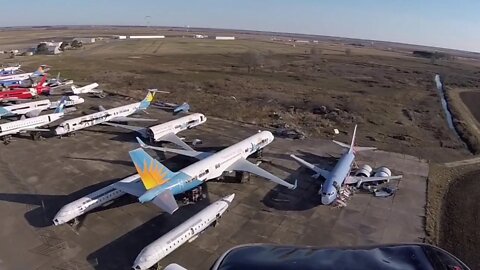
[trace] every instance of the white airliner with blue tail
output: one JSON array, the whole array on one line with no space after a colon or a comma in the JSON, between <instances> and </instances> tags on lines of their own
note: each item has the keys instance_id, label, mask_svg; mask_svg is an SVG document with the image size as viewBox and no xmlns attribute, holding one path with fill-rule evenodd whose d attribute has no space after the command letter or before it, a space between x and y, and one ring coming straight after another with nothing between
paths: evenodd
<instances>
[{"instance_id":1,"label":"white airliner with blue tail","mask_svg":"<svg viewBox=\"0 0 480 270\"><path fill-rule=\"evenodd\" d=\"M361 151L374 150L377 148L369 147L362 147L354 146L356 132L357 126L355 126L351 143L350 145L336 141L333 142L343 147L349 149L340 158L332 170L330 171L323 169L300 158L294 155L290 156L299 163L315 172L315 174L311 177L318 178L322 176L325 180L320 190L322 204L328 205L334 202L337 198L340 188L345 184L355 184L359 186L363 183L371 182L386 181L403 178L400 176L391 176L391 173L389 169L385 167L381 167L373 176L370 176L372 170L370 166L364 166L357 172L355 176L350 175L355 159L355 153Z\"/></svg>"},{"instance_id":2,"label":"white airliner with blue tail","mask_svg":"<svg viewBox=\"0 0 480 270\"><path fill-rule=\"evenodd\" d=\"M142 147L167 152L193 157L199 159L199 161L176 172L171 171L140 148L129 152L132 160L141 178L141 183L136 182L126 183L119 182L112 185L117 189L138 197L141 203L152 202L163 210L171 214L179 208L173 195L181 194L191 190L199 186L205 182L219 177L226 171L240 171L252 173L258 175L278 184L286 187L290 189L295 189L297 184L291 184L268 172L247 160L247 157L271 143L274 138L271 132L267 131L262 131L216 153L201 152L193 150L183 150L149 146L138 139Z\"/></svg>"}]
</instances>

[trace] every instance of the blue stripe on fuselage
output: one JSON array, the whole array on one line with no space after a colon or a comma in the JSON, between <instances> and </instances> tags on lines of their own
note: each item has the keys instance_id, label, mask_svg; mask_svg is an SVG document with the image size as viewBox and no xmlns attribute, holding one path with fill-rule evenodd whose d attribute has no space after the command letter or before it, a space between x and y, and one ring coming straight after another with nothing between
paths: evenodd
<instances>
[{"instance_id":1,"label":"blue stripe on fuselage","mask_svg":"<svg viewBox=\"0 0 480 270\"><path fill-rule=\"evenodd\" d=\"M202 184L202 181L196 179L192 179L192 177L182 172L178 172L174 177L164 184L147 191L143 195L139 197L139 201L143 203L148 202L154 199L158 195L164 191L170 189L173 195L181 194L194 188Z\"/></svg>"},{"instance_id":2,"label":"blue stripe on fuselage","mask_svg":"<svg viewBox=\"0 0 480 270\"><path fill-rule=\"evenodd\" d=\"M335 188L334 181L338 186L342 186L342 185L346 178L349 174L351 170L352 165L355 158L355 154L347 152L341 156L339 160L329 175L322 187L322 193L329 193Z\"/></svg>"}]
</instances>

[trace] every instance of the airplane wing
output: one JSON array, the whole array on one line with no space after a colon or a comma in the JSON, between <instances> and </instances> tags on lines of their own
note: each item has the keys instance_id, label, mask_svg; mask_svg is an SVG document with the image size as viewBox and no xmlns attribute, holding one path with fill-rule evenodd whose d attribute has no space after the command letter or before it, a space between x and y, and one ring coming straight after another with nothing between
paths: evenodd
<instances>
[{"instance_id":1,"label":"airplane wing","mask_svg":"<svg viewBox=\"0 0 480 270\"><path fill-rule=\"evenodd\" d=\"M270 173L245 159L240 159L227 168L226 171L242 171L252 173L267 179L278 184L286 187L290 189L295 189L297 185L297 183L295 180L295 184L291 184Z\"/></svg>"},{"instance_id":2,"label":"airplane wing","mask_svg":"<svg viewBox=\"0 0 480 270\"><path fill-rule=\"evenodd\" d=\"M177 136L173 133L169 133L161 137L160 138L161 141L165 141L170 142L179 146L183 148L184 149L197 152L198 154L198 151L196 151L187 144Z\"/></svg>"},{"instance_id":3,"label":"airplane wing","mask_svg":"<svg viewBox=\"0 0 480 270\"><path fill-rule=\"evenodd\" d=\"M118 116L120 117L115 117L110 120L110 121L117 122L122 122L137 121L146 122L157 121L157 119L138 118L128 117L122 116Z\"/></svg>"},{"instance_id":4,"label":"airplane wing","mask_svg":"<svg viewBox=\"0 0 480 270\"><path fill-rule=\"evenodd\" d=\"M387 180L387 181L391 180L400 179L404 176L402 175L397 175L399 176L379 177L375 177L353 176L347 177L345 180L345 184L357 184L357 186L359 186L363 183L367 182L378 181Z\"/></svg>"},{"instance_id":5,"label":"airplane wing","mask_svg":"<svg viewBox=\"0 0 480 270\"><path fill-rule=\"evenodd\" d=\"M200 160L205 158L213 154L214 153L206 152L196 151L192 149L192 150L175 149L171 148L157 147L145 144L142 140L137 137L138 138L136 138L142 148L155 150L165 152L175 153L181 155L192 157L193 157Z\"/></svg>"},{"instance_id":6,"label":"airplane wing","mask_svg":"<svg viewBox=\"0 0 480 270\"><path fill-rule=\"evenodd\" d=\"M40 114L43 110L41 109L37 109L29 111L25 114L28 118L39 116Z\"/></svg>"},{"instance_id":7,"label":"airplane wing","mask_svg":"<svg viewBox=\"0 0 480 270\"><path fill-rule=\"evenodd\" d=\"M41 132L42 131L50 131L50 129L33 128L32 128L27 128L23 129L20 129L19 132L26 132L37 131Z\"/></svg>"},{"instance_id":8,"label":"airplane wing","mask_svg":"<svg viewBox=\"0 0 480 270\"><path fill-rule=\"evenodd\" d=\"M105 122L101 124L103 124L111 126L118 127L126 129L132 130L139 133L142 137L147 138L148 136L146 130L146 128L142 127L127 125L120 124L107 122Z\"/></svg>"},{"instance_id":9,"label":"airplane wing","mask_svg":"<svg viewBox=\"0 0 480 270\"><path fill-rule=\"evenodd\" d=\"M322 177L326 179L329 175L331 173L327 170L322 169L300 158L299 158L292 154L293 155L290 155L292 158L303 166L304 166L310 169L316 173L311 177L317 178L321 175Z\"/></svg>"},{"instance_id":10,"label":"airplane wing","mask_svg":"<svg viewBox=\"0 0 480 270\"><path fill-rule=\"evenodd\" d=\"M170 189L166 189L155 197L152 202L157 206L170 214L173 214L179 207Z\"/></svg>"}]
</instances>

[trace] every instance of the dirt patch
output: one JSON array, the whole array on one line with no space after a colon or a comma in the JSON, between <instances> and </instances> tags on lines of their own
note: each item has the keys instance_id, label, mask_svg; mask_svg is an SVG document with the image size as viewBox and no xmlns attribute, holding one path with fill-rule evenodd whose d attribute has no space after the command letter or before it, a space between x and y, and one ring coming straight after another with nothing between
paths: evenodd
<instances>
[{"instance_id":1,"label":"dirt patch","mask_svg":"<svg viewBox=\"0 0 480 270\"><path fill-rule=\"evenodd\" d=\"M463 101L463 102L468 108L479 124L480 122L480 105L479 107L480 101L480 92L476 91L464 91L460 93L461 100Z\"/></svg>"},{"instance_id":2,"label":"dirt patch","mask_svg":"<svg viewBox=\"0 0 480 270\"><path fill-rule=\"evenodd\" d=\"M457 256L473 269L480 269L480 256L477 254L480 249L480 201L478 196L480 193L480 186L478 180L480 177L480 170L477 170L466 173L458 177L451 183L448 191L445 197L445 204L443 216L441 222L441 229L440 246L451 252Z\"/></svg>"}]
</instances>

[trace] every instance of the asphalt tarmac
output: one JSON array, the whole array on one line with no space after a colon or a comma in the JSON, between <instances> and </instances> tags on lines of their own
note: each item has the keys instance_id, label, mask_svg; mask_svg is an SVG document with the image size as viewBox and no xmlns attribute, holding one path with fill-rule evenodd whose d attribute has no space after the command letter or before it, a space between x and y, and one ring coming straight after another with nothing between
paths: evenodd
<instances>
[{"instance_id":1,"label":"asphalt tarmac","mask_svg":"<svg viewBox=\"0 0 480 270\"><path fill-rule=\"evenodd\" d=\"M312 162L331 167L343 149L327 140L317 139L295 140L278 138L265 148L261 167L290 182L298 178L298 189L291 191L253 175L246 184L212 181L207 184L208 198L196 204L184 206L173 215L165 214L153 204L141 204L127 194L111 204L83 216L77 226L65 225L54 227L51 219L63 205L136 172L127 152L136 148L135 133L110 126L96 126L78 132L75 136L60 139L46 134L44 140L32 141L29 136L15 137L10 145L0 145L0 211L2 218L2 229L0 233L0 269L129 269L141 249L210 203L230 193L236 193L234 202L217 227L210 228L193 242L185 244L160 262L160 267L175 262L189 269L208 269L219 255L236 245L251 243L274 243L292 245L337 246L352 246L389 243L422 242L425 236L424 227L428 165L425 161L408 155L378 151L361 153L357 159L358 165L368 164L374 167L387 166L396 174L404 174L404 179L389 183L399 189L393 197L376 198L370 194L358 192L353 195L344 209L321 205L318 193L320 182L309 177L312 173L302 168L288 156L293 153ZM211 151L226 147L255 133L259 127L207 117L207 123L179 134L188 141L199 138L204 142L195 148ZM107 108L136 102L119 97L108 97L104 99L90 98L73 115L91 112L101 103ZM149 151L155 157L162 159L162 163L175 171L195 161L189 158ZM158 123L174 119L172 114L150 107L149 114L139 116L159 119Z\"/></svg>"}]
</instances>

